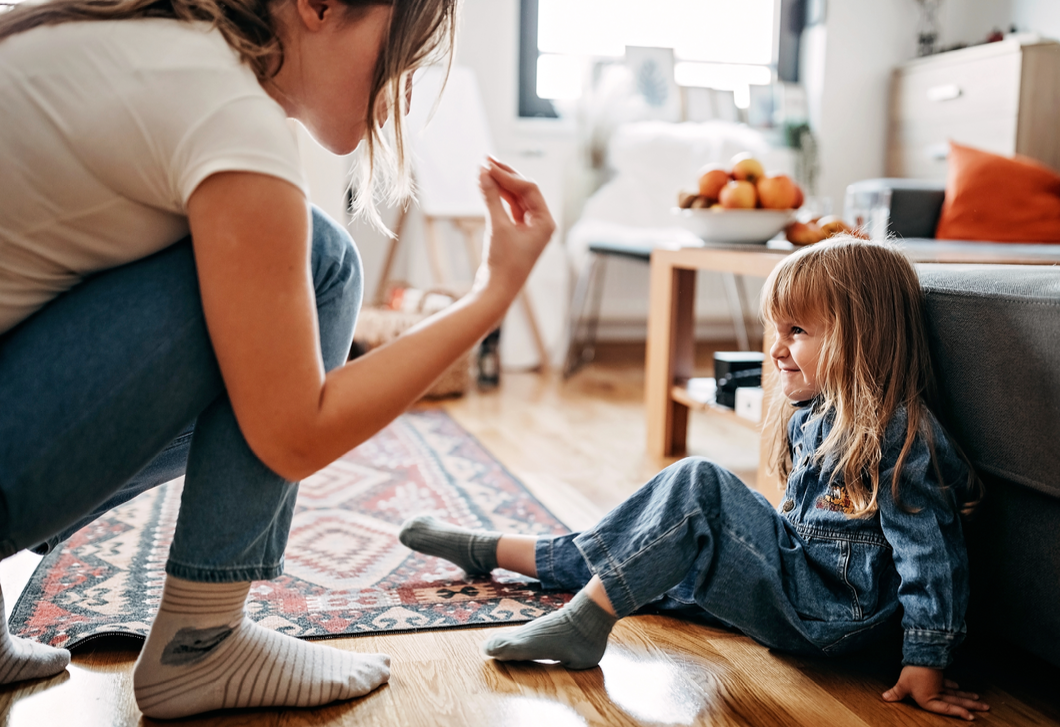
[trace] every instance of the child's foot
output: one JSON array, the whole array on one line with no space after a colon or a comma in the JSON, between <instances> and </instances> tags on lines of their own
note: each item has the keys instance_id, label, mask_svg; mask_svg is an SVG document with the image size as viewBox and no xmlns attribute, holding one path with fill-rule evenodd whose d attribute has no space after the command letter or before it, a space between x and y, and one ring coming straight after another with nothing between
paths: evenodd
<instances>
[{"instance_id":1,"label":"child's foot","mask_svg":"<svg viewBox=\"0 0 1060 727\"><path fill-rule=\"evenodd\" d=\"M8 630L2 593L0 593L0 685L53 676L63 671L70 662L70 651L56 648L11 635Z\"/></svg>"},{"instance_id":2,"label":"child's foot","mask_svg":"<svg viewBox=\"0 0 1060 727\"><path fill-rule=\"evenodd\" d=\"M360 654L302 641L257 625L242 614L250 583L209 584L184 581L168 576L161 606L134 671L134 689L138 706L147 717L169 719L220 709L281 706L310 707L365 695L389 679L389 657L381 654Z\"/></svg>"},{"instance_id":3,"label":"child's foot","mask_svg":"<svg viewBox=\"0 0 1060 727\"><path fill-rule=\"evenodd\" d=\"M569 669L588 669L598 665L604 653L609 635L618 619L589 598L584 591L580 591L565 607L558 611L540 618L509 633L491 638L483 644L483 653L502 661L556 660Z\"/></svg>"},{"instance_id":4,"label":"child's foot","mask_svg":"<svg viewBox=\"0 0 1060 727\"><path fill-rule=\"evenodd\" d=\"M496 553L501 533L486 531L474 531L443 522L432 516L422 515L407 520L403 525L399 534L400 542L411 549L432 556L440 557L457 565L470 575L486 574L498 567Z\"/></svg>"}]
</instances>

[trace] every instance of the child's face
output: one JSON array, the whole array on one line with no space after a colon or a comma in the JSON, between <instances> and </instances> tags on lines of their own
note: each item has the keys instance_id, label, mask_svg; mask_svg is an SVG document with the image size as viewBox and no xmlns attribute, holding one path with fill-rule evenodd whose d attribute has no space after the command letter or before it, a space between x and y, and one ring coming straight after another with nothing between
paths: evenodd
<instances>
[{"instance_id":1,"label":"child's face","mask_svg":"<svg viewBox=\"0 0 1060 727\"><path fill-rule=\"evenodd\" d=\"M824 340L825 326L811 321L798 321L777 319L775 323L776 329L776 339L770 350L770 355L778 373L782 391L785 397L794 402L809 400L819 393L818 378L818 362Z\"/></svg>"}]
</instances>

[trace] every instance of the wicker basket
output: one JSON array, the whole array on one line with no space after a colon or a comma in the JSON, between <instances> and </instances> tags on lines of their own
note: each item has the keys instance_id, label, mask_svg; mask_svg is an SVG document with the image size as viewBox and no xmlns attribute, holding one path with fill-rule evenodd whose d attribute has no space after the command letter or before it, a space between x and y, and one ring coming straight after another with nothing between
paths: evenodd
<instances>
[{"instance_id":1,"label":"wicker basket","mask_svg":"<svg viewBox=\"0 0 1060 727\"><path fill-rule=\"evenodd\" d=\"M408 329L425 319L429 316L422 312L396 311L384 306L373 306L362 309L358 317L354 337L355 347L359 346L365 352L394 340ZM470 387L474 348L466 352L439 377L423 398L440 398L464 395ZM426 293L420 301L427 298Z\"/></svg>"}]
</instances>

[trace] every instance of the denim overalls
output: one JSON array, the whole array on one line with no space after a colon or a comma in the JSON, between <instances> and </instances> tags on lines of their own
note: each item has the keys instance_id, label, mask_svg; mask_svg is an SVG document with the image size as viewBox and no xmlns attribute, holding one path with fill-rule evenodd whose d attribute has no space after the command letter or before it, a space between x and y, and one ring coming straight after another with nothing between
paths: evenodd
<instances>
[{"instance_id":1,"label":"denim overalls","mask_svg":"<svg viewBox=\"0 0 1060 727\"><path fill-rule=\"evenodd\" d=\"M693 616L738 629L767 647L813 655L845 653L864 646L900 623L904 631L903 664L942 668L949 664L951 651L963 638L968 592L968 567L956 496L966 480L968 471L936 419L929 418L937 464L946 488L940 487L925 437L918 437L902 469L899 506L892 498L890 483L905 436L905 409L897 412L884 433L878 509L870 518L854 518L841 475L832 480L830 466L816 462L813 454L830 431L831 419L808 404L794 414L789 425L793 464L782 503L777 510L730 472L706 460L691 457L665 469L589 531L537 541L537 571L544 588L578 590L596 573L620 617L646 607Z\"/></svg>"}]
</instances>

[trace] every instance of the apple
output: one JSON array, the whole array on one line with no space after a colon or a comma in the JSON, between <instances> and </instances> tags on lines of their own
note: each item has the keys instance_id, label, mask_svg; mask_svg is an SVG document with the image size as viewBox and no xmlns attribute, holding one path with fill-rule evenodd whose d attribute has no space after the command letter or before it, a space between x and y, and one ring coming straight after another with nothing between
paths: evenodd
<instances>
[{"instance_id":1,"label":"apple","mask_svg":"<svg viewBox=\"0 0 1060 727\"><path fill-rule=\"evenodd\" d=\"M698 177L699 195L712 200L717 200L721 190L732 178L727 170L717 165L710 165L701 170Z\"/></svg>"},{"instance_id":2,"label":"apple","mask_svg":"<svg viewBox=\"0 0 1060 727\"><path fill-rule=\"evenodd\" d=\"M763 177L758 180L756 186L759 199L762 207L770 209L794 209L797 196L797 186L787 175L778 175L770 177Z\"/></svg>"},{"instance_id":3,"label":"apple","mask_svg":"<svg viewBox=\"0 0 1060 727\"><path fill-rule=\"evenodd\" d=\"M745 152L737 155L733 157L730 163L732 168L732 178L738 181L747 181L753 184L760 178L764 176L764 169L761 163L750 154Z\"/></svg>"},{"instance_id":4,"label":"apple","mask_svg":"<svg viewBox=\"0 0 1060 727\"><path fill-rule=\"evenodd\" d=\"M748 181L731 181L721 189L719 196L719 201L722 206L728 209L749 208L754 208L757 203L757 194L754 185Z\"/></svg>"},{"instance_id":5,"label":"apple","mask_svg":"<svg viewBox=\"0 0 1060 727\"><path fill-rule=\"evenodd\" d=\"M704 209L710 207L713 201L703 196L697 196L693 201L691 205L692 209Z\"/></svg>"},{"instance_id":6,"label":"apple","mask_svg":"<svg viewBox=\"0 0 1060 727\"><path fill-rule=\"evenodd\" d=\"M797 185L795 186L796 194L796 198L793 204L793 208L798 209L802 207L804 203L804 194L801 188Z\"/></svg>"}]
</instances>

